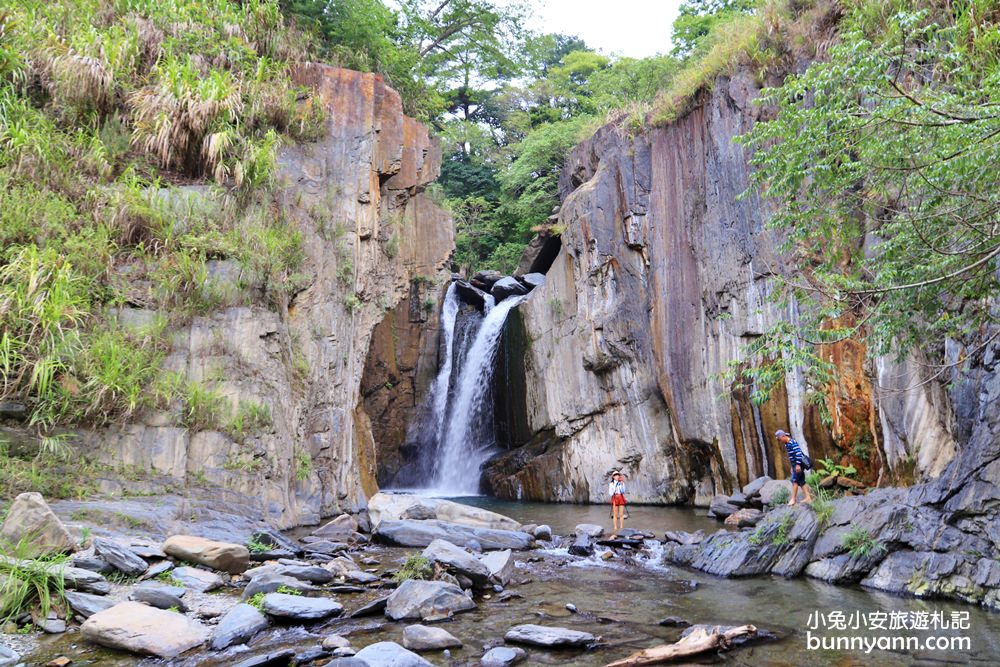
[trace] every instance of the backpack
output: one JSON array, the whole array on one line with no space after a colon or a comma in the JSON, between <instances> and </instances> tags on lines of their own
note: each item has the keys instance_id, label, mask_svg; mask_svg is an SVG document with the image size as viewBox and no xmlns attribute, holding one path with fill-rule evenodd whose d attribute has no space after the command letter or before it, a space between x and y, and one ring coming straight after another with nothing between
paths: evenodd
<instances>
[{"instance_id":1,"label":"backpack","mask_svg":"<svg viewBox=\"0 0 1000 667\"><path fill-rule=\"evenodd\" d=\"M813 463L811 459L807 454L803 453L802 456L802 463L803 469L813 469Z\"/></svg>"}]
</instances>

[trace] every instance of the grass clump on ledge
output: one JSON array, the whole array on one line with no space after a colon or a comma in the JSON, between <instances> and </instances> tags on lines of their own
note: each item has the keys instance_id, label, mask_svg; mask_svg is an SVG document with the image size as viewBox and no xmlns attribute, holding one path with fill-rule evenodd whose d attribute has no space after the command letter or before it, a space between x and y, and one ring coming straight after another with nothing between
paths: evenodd
<instances>
[{"instance_id":1,"label":"grass clump on ledge","mask_svg":"<svg viewBox=\"0 0 1000 667\"><path fill-rule=\"evenodd\" d=\"M68 560L66 556L52 556L34 559L34 547L31 543L31 536L26 536L16 543L0 543L0 626L30 612L35 612L44 619L51 610L64 608L65 600L65 587L62 569Z\"/></svg>"}]
</instances>

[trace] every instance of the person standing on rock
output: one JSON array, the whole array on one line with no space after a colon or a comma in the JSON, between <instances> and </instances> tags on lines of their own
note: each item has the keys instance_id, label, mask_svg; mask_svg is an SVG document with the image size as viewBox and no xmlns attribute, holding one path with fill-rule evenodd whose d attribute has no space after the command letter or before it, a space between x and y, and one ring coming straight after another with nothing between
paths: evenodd
<instances>
[{"instance_id":1,"label":"person standing on rock","mask_svg":"<svg viewBox=\"0 0 1000 667\"><path fill-rule=\"evenodd\" d=\"M794 439L785 430L778 430L775 434L778 440L784 444L788 455L792 472L791 480L792 484L792 490L789 505L796 505L799 486L804 490L806 503L812 503L813 499L805 478L805 471L807 467L806 458L798 442Z\"/></svg>"},{"instance_id":2,"label":"person standing on rock","mask_svg":"<svg viewBox=\"0 0 1000 667\"><path fill-rule=\"evenodd\" d=\"M612 480L609 486L609 495L611 500L613 524L614 523L612 539L616 538L619 530L624 529L624 517L626 504L625 493L625 486L623 482L623 475L618 471L612 472Z\"/></svg>"}]
</instances>

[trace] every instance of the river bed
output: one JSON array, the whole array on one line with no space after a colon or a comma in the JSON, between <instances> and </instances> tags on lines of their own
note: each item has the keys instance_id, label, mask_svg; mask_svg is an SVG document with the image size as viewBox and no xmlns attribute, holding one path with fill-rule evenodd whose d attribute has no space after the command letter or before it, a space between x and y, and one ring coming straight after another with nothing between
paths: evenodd
<instances>
[{"instance_id":1,"label":"river bed","mask_svg":"<svg viewBox=\"0 0 1000 667\"><path fill-rule=\"evenodd\" d=\"M779 635L778 640L709 656L693 663L765 666L822 665L881 667L911 665L973 664L994 665L1000 655L1000 616L969 605L891 596L854 587L833 586L805 578L787 580L779 577L724 579L660 563L658 541L647 541L647 549L633 558L620 555L606 562L599 555L584 559L568 555L563 547L517 553L518 571L507 591L522 596L502 601L497 593L477 598L477 609L457 615L441 626L464 642L463 648L423 654L433 664L452 667L475 665L487 646L499 645L508 628L524 623L560 626L600 635L604 645L589 651L528 649L527 665L599 666L624 657L636 650L677 640L682 629L657 625L665 616L677 616L689 622L729 625L751 624ZM45 640L34 660L62 654L74 658L74 665L219 667L235 664L245 657L284 648L314 649L322 637L334 633L347 635L356 649L381 640L400 642L405 625L379 616L365 619L338 619L304 629L291 627L275 629L257 637L249 647L235 647L220 653L200 652L172 661L140 659L91 647L72 634ZM808 622L812 613L842 611L847 620L854 614L905 612L903 616L939 612L950 620L954 612L968 619L968 630L832 631L817 627L814 638L841 635L915 637L922 643L933 635L969 637L971 649L955 651L905 650L810 650L806 647ZM522 522L550 524L555 534L569 535L577 523L597 523L611 528L606 506L507 502L478 497L455 500L506 514ZM704 510L634 506L626 526L662 533L666 530L717 530L721 524L704 516ZM416 549L371 545L362 552L379 560L378 572L399 567ZM333 596L350 611L388 591ZM574 604L579 613L568 612L566 604Z\"/></svg>"}]
</instances>

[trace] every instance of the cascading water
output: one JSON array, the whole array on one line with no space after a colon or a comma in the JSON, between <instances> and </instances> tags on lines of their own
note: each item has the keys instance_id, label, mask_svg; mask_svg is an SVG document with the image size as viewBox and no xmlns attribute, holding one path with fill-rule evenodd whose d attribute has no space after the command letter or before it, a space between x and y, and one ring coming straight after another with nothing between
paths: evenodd
<instances>
[{"instance_id":1,"label":"cascading water","mask_svg":"<svg viewBox=\"0 0 1000 667\"><path fill-rule=\"evenodd\" d=\"M448 288L442 309L441 322L441 330L445 340L443 359L439 372L431 386L430 394L432 402L432 408L430 418L433 425L433 442L439 442L445 427L451 375L453 364L453 350L455 325L459 308L459 301L456 284L452 283Z\"/></svg>"},{"instance_id":2,"label":"cascading water","mask_svg":"<svg viewBox=\"0 0 1000 667\"><path fill-rule=\"evenodd\" d=\"M510 297L495 305L492 297L486 296L485 314L474 337L461 359L458 376L446 408L446 419L442 419L436 467L432 487L436 493L451 495L474 494L478 492L481 465L494 453L496 445L493 429L493 407L490 393L497 347L509 312L527 297L523 296Z\"/></svg>"}]
</instances>

